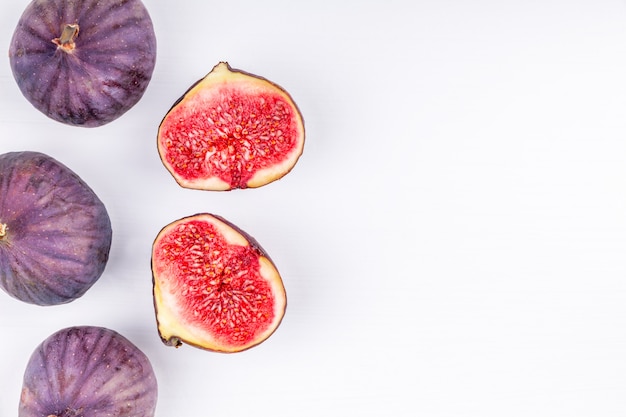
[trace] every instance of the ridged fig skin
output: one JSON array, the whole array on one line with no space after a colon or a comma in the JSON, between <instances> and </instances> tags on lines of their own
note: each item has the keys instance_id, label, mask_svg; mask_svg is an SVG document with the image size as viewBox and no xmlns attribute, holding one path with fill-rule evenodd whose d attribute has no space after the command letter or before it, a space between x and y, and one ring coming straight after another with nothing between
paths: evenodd
<instances>
[{"instance_id":1,"label":"ridged fig skin","mask_svg":"<svg viewBox=\"0 0 626 417\"><path fill-rule=\"evenodd\" d=\"M32 105L49 117L65 124L88 127L97 127L115 120L135 105L143 95L151 79L156 60L156 39L152 22L147 10L140 0L33 0L25 9L14 32L9 49L10 64L15 79L22 93ZM79 30L74 40L74 48L68 51L52 41L61 37L64 26L78 23Z\"/></svg>"},{"instance_id":2,"label":"ridged fig skin","mask_svg":"<svg viewBox=\"0 0 626 417\"><path fill-rule=\"evenodd\" d=\"M10 295L24 302L39 305L56 305L70 302L82 296L102 275L108 261L112 238L111 220L104 204L90 187L74 172L54 158L40 152L25 151L0 154L0 287Z\"/></svg>"},{"instance_id":3,"label":"ridged fig skin","mask_svg":"<svg viewBox=\"0 0 626 417\"><path fill-rule=\"evenodd\" d=\"M26 367L19 405L18 417L153 417L155 413L158 393L157 379L148 357L134 344L116 331L107 328L94 326L75 326L59 330L44 340L33 352Z\"/></svg>"}]
</instances>

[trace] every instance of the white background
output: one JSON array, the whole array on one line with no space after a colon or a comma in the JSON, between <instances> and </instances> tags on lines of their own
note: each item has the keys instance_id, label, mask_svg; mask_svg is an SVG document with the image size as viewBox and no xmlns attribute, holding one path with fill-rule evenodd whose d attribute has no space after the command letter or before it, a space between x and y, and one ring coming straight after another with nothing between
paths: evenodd
<instances>
[{"instance_id":1,"label":"white background","mask_svg":"<svg viewBox=\"0 0 626 417\"><path fill-rule=\"evenodd\" d=\"M482 416L625 416L626 408L626 1L584 0L243 1L144 0L153 20L158 40L157 67L144 98L123 117L104 127L89 129L66 126L45 118L22 97L11 75L6 52L0 66L0 151L35 150L50 154L78 173L107 204L115 236L106 273L84 297L64 306L31 307L0 292L0 417L16 416L23 372L30 353L46 336L63 327L80 324L105 325L127 336L151 358L161 388L156 416ZM279 330L261 346L236 355L217 354L185 346L173 350L158 339L152 305L150 261L151 243L161 227L177 218L204 211L222 215L254 236L272 256L283 276L289 299L287 314ZM181 189L164 169L156 150L156 129L166 111L187 88L220 61L278 82L291 93L305 117L307 137L303 156L288 177L259 189L217 193ZM5 51L26 0L3 3L0 26Z\"/></svg>"}]
</instances>

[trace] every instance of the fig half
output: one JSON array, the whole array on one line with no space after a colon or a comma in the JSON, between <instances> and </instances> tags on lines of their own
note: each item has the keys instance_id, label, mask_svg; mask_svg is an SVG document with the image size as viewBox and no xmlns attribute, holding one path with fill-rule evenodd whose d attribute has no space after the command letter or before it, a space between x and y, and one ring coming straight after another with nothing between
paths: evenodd
<instances>
[{"instance_id":1,"label":"fig half","mask_svg":"<svg viewBox=\"0 0 626 417\"><path fill-rule=\"evenodd\" d=\"M158 151L164 165L181 187L194 189L219 191L260 187L283 177L293 168L303 151L305 132L301 113L289 94L283 88L264 78L239 70L234 70L225 62L220 62L202 79L193 85L172 107L161 122L158 132Z\"/></svg>"},{"instance_id":2,"label":"fig half","mask_svg":"<svg viewBox=\"0 0 626 417\"><path fill-rule=\"evenodd\" d=\"M39 305L55 305L69 302L83 295L101 276L108 261L112 238L111 222L105 206L95 193L79 176L57 160L43 153L26 151L0 154L0 287L13 297L26 302Z\"/></svg>"},{"instance_id":3,"label":"fig half","mask_svg":"<svg viewBox=\"0 0 626 417\"><path fill-rule=\"evenodd\" d=\"M156 60L156 39L151 19L141 0L106 0L90 1L68 0L33 0L25 9L17 25L10 44L9 55L11 68L15 79L22 93L34 107L53 119L66 124L88 127L100 126L115 120L135 105L143 95L152 76Z\"/></svg>"},{"instance_id":4,"label":"fig half","mask_svg":"<svg viewBox=\"0 0 626 417\"><path fill-rule=\"evenodd\" d=\"M59 330L44 340L33 352L26 367L19 405L18 417L89 417L93 416L122 417L152 417L155 413L158 390L156 377L148 357L135 345L122 335L107 328L92 326L76 326Z\"/></svg>"},{"instance_id":5,"label":"fig half","mask_svg":"<svg viewBox=\"0 0 626 417\"><path fill-rule=\"evenodd\" d=\"M177 347L184 343L208 350L228 353L242 351L257 345L266 340L278 327L284 315L286 307L286 294L280 274L272 261L255 239L222 217L206 213L201 213L172 222L159 232L154 242L152 252L153 294L159 334L164 344Z\"/></svg>"}]
</instances>

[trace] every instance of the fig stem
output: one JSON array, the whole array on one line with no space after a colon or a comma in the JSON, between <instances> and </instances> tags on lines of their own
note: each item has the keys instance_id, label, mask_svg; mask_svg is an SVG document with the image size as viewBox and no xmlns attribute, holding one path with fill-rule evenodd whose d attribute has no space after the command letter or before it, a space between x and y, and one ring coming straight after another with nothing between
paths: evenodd
<instances>
[{"instance_id":1,"label":"fig stem","mask_svg":"<svg viewBox=\"0 0 626 417\"><path fill-rule=\"evenodd\" d=\"M78 34L79 30L79 24L66 24L64 27L60 37L51 41L68 52L75 48L75 44L74 40Z\"/></svg>"},{"instance_id":2,"label":"fig stem","mask_svg":"<svg viewBox=\"0 0 626 417\"><path fill-rule=\"evenodd\" d=\"M7 225L4 223L0 223L0 241L2 238L3 240L6 235L7 229Z\"/></svg>"}]
</instances>

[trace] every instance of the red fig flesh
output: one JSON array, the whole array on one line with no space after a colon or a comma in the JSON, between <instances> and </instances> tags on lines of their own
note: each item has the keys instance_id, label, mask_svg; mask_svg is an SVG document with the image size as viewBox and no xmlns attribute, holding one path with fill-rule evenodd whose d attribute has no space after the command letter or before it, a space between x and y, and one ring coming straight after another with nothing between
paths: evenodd
<instances>
[{"instance_id":1,"label":"red fig flesh","mask_svg":"<svg viewBox=\"0 0 626 417\"><path fill-rule=\"evenodd\" d=\"M165 166L182 187L206 190L224 190L259 187L283 177L293 168L303 151L305 133L303 120L298 108L288 93L279 86L261 77L238 70L233 70L226 62L221 62L207 75L190 88L169 111L163 119L158 132L158 151Z\"/></svg>"},{"instance_id":2,"label":"red fig flesh","mask_svg":"<svg viewBox=\"0 0 626 417\"><path fill-rule=\"evenodd\" d=\"M154 241L152 255L153 291L158 330L165 344L175 346L185 343L208 350L223 352L238 352L257 345L267 339L278 327L284 315L286 306L286 294L281 277L273 262L262 248L251 236L221 217L209 214L198 214L175 221L162 229Z\"/></svg>"}]
</instances>

